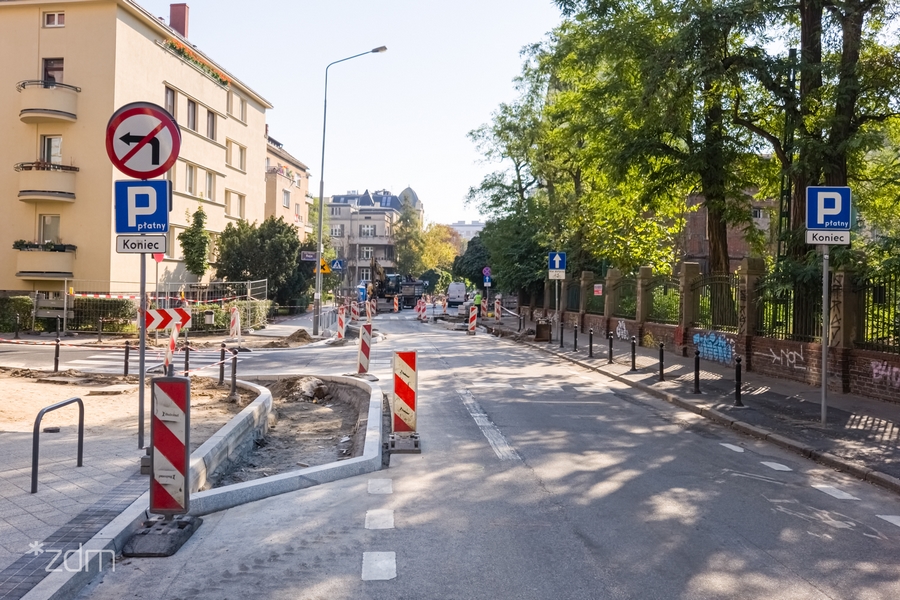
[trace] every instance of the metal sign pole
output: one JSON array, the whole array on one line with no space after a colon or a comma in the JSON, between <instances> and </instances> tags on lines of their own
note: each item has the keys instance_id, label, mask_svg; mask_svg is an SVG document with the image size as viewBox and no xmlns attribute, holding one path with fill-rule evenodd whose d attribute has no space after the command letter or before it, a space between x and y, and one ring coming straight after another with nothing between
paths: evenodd
<instances>
[{"instance_id":1,"label":"metal sign pole","mask_svg":"<svg viewBox=\"0 0 900 600\"><path fill-rule=\"evenodd\" d=\"M139 389L138 408L139 412L138 433L138 449L144 448L144 409L145 387L145 360L146 338L146 320L145 318L147 307L145 290L146 286L146 254L139 254L140 266L140 304L139 327Z\"/></svg>"},{"instance_id":2,"label":"metal sign pole","mask_svg":"<svg viewBox=\"0 0 900 600\"><path fill-rule=\"evenodd\" d=\"M557 323L561 322L560 321L560 307L559 300L560 302L559 293L559 281L557 278L556 283L556 303L555 314ZM551 335L552 338L552 332Z\"/></svg>"},{"instance_id":3,"label":"metal sign pole","mask_svg":"<svg viewBox=\"0 0 900 600\"><path fill-rule=\"evenodd\" d=\"M827 416L827 380L828 358L829 332L830 313L828 276L829 272L829 245L822 246L823 252L823 282L822 289L823 297L822 320L822 354L821 377L821 421L823 426L826 426Z\"/></svg>"}]
</instances>

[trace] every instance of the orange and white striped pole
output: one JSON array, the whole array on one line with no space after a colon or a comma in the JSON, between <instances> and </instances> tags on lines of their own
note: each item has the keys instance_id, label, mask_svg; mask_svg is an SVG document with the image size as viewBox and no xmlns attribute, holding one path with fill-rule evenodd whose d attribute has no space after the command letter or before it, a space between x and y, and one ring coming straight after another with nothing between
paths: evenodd
<instances>
[{"instance_id":1,"label":"orange and white striped pole","mask_svg":"<svg viewBox=\"0 0 900 600\"><path fill-rule=\"evenodd\" d=\"M447 315L447 302L446 297L443 301L443 306L442 313L445 315Z\"/></svg>"},{"instance_id":2,"label":"orange and white striped pole","mask_svg":"<svg viewBox=\"0 0 900 600\"><path fill-rule=\"evenodd\" d=\"M392 422L392 433L415 433L417 429L416 415L417 395L417 353L414 351L394 352L393 364L394 386L392 408L393 415Z\"/></svg>"},{"instance_id":3,"label":"orange and white striped pole","mask_svg":"<svg viewBox=\"0 0 900 600\"><path fill-rule=\"evenodd\" d=\"M170 371L170 366L173 364L177 341L181 327L181 323L177 322L173 328L172 328L168 346L167 345L164 361L164 374L168 376Z\"/></svg>"},{"instance_id":4,"label":"orange and white striped pole","mask_svg":"<svg viewBox=\"0 0 900 600\"><path fill-rule=\"evenodd\" d=\"M361 326L360 331L360 343L358 355L358 373L362 374L368 372L370 359L372 332L372 325L369 323Z\"/></svg>"},{"instance_id":5,"label":"orange and white striped pole","mask_svg":"<svg viewBox=\"0 0 900 600\"><path fill-rule=\"evenodd\" d=\"M481 318L483 319L487 318L487 307L488 309L487 299L485 295L481 300Z\"/></svg>"},{"instance_id":6,"label":"orange and white striped pole","mask_svg":"<svg viewBox=\"0 0 900 600\"><path fill-rule=\"evenodd\" d=\"M346 325L345 310L344 306L338 306L337 339L341 340L345 338Z\"/></svg>"},{"instance_id":7,"label":"orange and white striped pole","mask_svg":"<svg viewBox=\"0 0 900 600\"><path fill-rule=\"evenodd\" d=\"M352 301L350 306L351 308L351 322L359 322L359 307L357 301Z\"/></svg>"},{"instance_id":8,"label":"orange and white striped pole","mask_svg":"<svg viewBox=\"0 0 900 600\"><path fill-rule=\"evenodd\" d=\"M393 302L393 312L398 314L399 310L399 304L398 297L394 295Z\"/></svg>"},{"instance_id":9,"label":"orange and white striped pole","mask_svg":"<svg viewBox=\"0 0 900 600\"><path fill-rule=\"evenodd\" d=\"M470 335L475 335L476 331L475 329L476 325L477 317L477 309L476 305L472 304L469 309L469 316L467 334Z\"/></svg>"},{"instance_id":10,"label":"orange and white striped pole","mask_svg":"<svg viewBox=\"0 0 900 600\"><path fill-rule=\"evenodd\" d=\"M500 324L501 321L501 301L499 297L494 300L494 309L495 321Z\"/></svg>"},{"instance_id":11,"label":"orange and white striped pole","mask_svg":"<svg viewBox=\"0 0 900 600\"><path fill-rule=\"evenodd\" d=\"M372 316L371 303L367 300L366 302L365 300L365 305L366 319L367 323L371 323L372 321Z\"/></svg>"},{"instance_id":12,"label":"orange and white striped pole","mask_svg":"<svg viewBox=\"0 0 900 600\"><path fill-rule=\"evenodd\" d=\"M378 314L377 305L377 299L378 298L374 297L370 300L372 307L372 312L373 316Z\"/></svg>"}]
</instances>

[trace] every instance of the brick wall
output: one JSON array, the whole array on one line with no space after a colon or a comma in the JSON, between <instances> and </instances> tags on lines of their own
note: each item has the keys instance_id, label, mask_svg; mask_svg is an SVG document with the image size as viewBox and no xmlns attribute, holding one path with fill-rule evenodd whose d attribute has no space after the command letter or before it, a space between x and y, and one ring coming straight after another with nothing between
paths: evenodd
<instances>
[{"instance_id":1,"label":"brick wall","mask_svg":"<svg viewBox=\"0 0 900 600\"><path fill-rule=\"evenodd\" d=\"M820 381L821 345L814 343L805 343L787 340L759 337L752 337L750 343L750 352L748 370L769 376L787 379L816 386ZM840 372L837 368L832 372Z\"/></svg>"},{"instance_id":2,"label":"brick wall","mask_svg":"<svg viewBox=\"0 0 900 600\"><path fill-rule=\"evenodd\" d=\"M636 337L638 341L642 339L642 332L640 324L632 320L610 317L608 324L609 329L614 335L616 339L623 340L630 340L632 336Z\"/></svg>"},{"instance_id":3,"label":"brick wall","mask_svg":"<svg viewBox=\"0 0 900 600\"><path fill-rule=\"evenodd\" d=\"M674 352L680 354L681 352L680 347L676 346L675 339L677 326L674 325L645 322L643 325L643 335L640 341L641 345L645 345L644 343L648 335L653 338L653 342L652 346L658 349L659 342L664 342L666 351Z\"/></svg>"},{"instance_id":4,"label":"brick wall","mask_svg":"<svg viewBox=\"0 0 900 600\"><path fill-rule=\"evenodd\" d=\"M866 396L894 402L900 402L900 356L865 350L854 349L849 352L848 362L849 384L849 392Z\"/></svg>"}]
</instances>

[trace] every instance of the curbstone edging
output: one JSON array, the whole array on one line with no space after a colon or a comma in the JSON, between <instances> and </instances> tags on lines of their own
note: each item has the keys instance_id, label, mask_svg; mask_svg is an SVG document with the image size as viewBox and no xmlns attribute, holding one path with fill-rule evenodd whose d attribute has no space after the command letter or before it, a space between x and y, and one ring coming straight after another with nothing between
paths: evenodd
<instances>
[{"instance_id":1,"label":"curbstone edging","mask_svg":"<svg viewBox=\"0 0 900 600\"><path fill-rule=\"evenodd\" d=\"M764 440L773 432L763 428L751 425L742 421L734 421L731 426L732 428L754 437Z\"/></svg>"},{"instance_id":2,"label":"curbstone edging","mask_svg":"<svg viewBox=\"0 0 900 600\"><path fill-rule=\"evenodd\" d=\"M900 492L900 479L878 471L873 470L865 475L865 480L868 481L895 492Z\"/></svg>"}]
</instances>

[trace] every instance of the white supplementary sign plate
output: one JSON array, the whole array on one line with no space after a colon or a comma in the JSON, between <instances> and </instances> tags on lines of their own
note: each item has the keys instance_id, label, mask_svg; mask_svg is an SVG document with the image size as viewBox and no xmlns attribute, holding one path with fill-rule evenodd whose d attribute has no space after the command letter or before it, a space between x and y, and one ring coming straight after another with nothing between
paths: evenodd
<instances>
[{"instance_id":1,"label":"white supplementary sign plate","mask_svg":"<svg viewBox=\"0 0 900 600\"><path fill-rule=\"evenodd\" d=\"M850 245L850 231L826 231L806 230L806 243L818 245Z\"/></svg>"},{"instance_id":2,"label":"white supplementary sign plate","mask_svg":"<svg viewBox=\"0 0 900 600\"><path fill-rule=\"evenodd\" d=\"M565 280L565 275L566 271L562 270L551 269L549 272L549 280Z\"/></svg>"},{"instance_id":3,"label":"white supplementary sign plate","mask_svg":"<svg viewBox=\"0 0 900 600\"><path fill-rule=\"evenodd\" d=\"M167 245L167 239L165 235L118 235L116 241L116 249L117 253L165 253Z\"/></svg>"}]
</instances>

